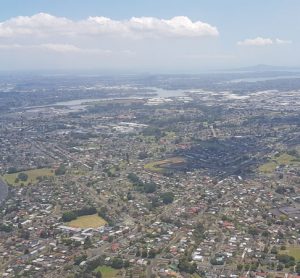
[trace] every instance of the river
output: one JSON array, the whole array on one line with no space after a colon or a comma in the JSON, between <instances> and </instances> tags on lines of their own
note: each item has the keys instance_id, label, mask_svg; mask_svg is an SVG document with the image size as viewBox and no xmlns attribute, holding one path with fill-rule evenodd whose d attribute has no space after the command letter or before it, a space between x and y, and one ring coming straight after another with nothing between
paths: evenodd
<instances>
[{"instance_id":1,"label":"river","mask_svg":"<svg viewBox=\"0 0 300 278\"><path fill-rule=\"evenodd\" d=\"M72 100L60 102L57 102L53 105L59 105L72 107L77 106L81 106L87 103L91 103L92 102L109 100L122 99L137 99L150 98L154 96L145 96L141 94L141 95L130 96L125 96L121 97L117 96L114 96L110 98L106 98L88 99L85 98L81 99ZM176 89L170 90L160 88L152 87L148 87L145 89L149 89L149 93L152 93L156 95L155 97L166 98L170 97L174 97L185 96L185 92L187 92L187 90ZM46 105L49 106L54 106L52 105Z\"/></svg>"},{"instance_id":2,"label":"river","mask_svg":"<svg viewBox=\"0 0 300 278\"><path fill-rule=\"evenodd\" d=\"M65 101L57 102L52 104L37 106L25 107L26 110L32 112L43 112L46 108L48 112L50 107L59 106L64 106L69 108L65 110L60 108L60 112L66 113L73 112L78 112L86 109L89 103L100 101L112 100L119 99L143 99L147 98L148 99L154 97L164 98L177 97L185 96L188 90L177 89L170 90L154 87L145 87L145 89L149 89L149 93L154 94L151 96L147 96L142 94L140 95L136 95L132 96L132 95L125 96L119 97L121 96L113 96L109 98L99 98L89 99L85 98Z\"/></svg>"}]
</instances>

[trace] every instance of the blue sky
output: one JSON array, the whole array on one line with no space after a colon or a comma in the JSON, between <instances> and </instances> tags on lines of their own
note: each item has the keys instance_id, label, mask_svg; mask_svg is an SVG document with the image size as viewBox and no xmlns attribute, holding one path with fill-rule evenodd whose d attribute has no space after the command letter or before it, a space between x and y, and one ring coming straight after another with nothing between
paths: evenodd
<instances>
[{"instance_id":1,"label":"blue sky","mask_svg":"<svg viewBox=\"0 0 300 278\"><path fill-rule=\"evenodd\" d=\"M0 21L2 25L2 38L0 24L0 58L2 62L0 69L57 69L91 69L104 68L129 70L172 71L194 72L209 69L245 66L259 63L287 66L299 66L300 56L298 52L300 28L300 0L157 0L109 0L105 1L97 0L1 0ZM63 36L66 32L70 33L72 28L82 28L89 17L97 18L104 17L110 19L109 25L103 25L103 21L96 20L101 32L95 31L98 27L89 23L90 36L82 34ZM56 37L51 27L42 25L44 20L53 25L57 24ZM196 22L202 22L217 30L217 34L211 29L204 29ZM27 16L29 21L19 20L11 23L11 20L20 16ZM144 20L138 23L129 21L133 17ZM41 13L53 16L51 19L44 16L32 17ZM59 19L64 18L74 23L67 25ZM168 22L173 18L178 16L185 17ZM123 36L125 28L129 32L128 36ZM23 23L27 32L21 33ZM117 23L120 34L114 29ZM155 19L150 22L143 17ZM65 29L60 32L61 23ZM183 19L185 26L180 28ZM145 30L148 36L141 35ZM75 57L78 63L73 63ZM192 30L199 27L197 32ZM108 32L115 32L113 36ZM27 58L32 54L32 59Z\"/></svg>"}]
</instances>

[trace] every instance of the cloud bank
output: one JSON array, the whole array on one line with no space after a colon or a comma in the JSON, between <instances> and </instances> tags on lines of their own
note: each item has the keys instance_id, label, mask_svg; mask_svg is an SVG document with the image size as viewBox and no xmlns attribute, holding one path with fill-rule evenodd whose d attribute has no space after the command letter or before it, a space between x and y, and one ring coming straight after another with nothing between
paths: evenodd
<instances>
[{"instance_id":1,"label":"cloud bank","mask_svg":"<svg viewBox=\"0 0 300 278\"><path fill-rule=\"evenodd\" d=\"M168 19L160 19L152 17L134 17L128 20L119 21L104 17L90 17L85 20L75 21L62 17L58 17L44 13L40 13L32 16L19 16L0 23L0 38L14 38L30 36L35 36L42 38L54 36L69 37L73 38L80 36L113 36L131 38L158 37L215 37L219 35L217 28L207 23L199 21L192 22L188 17L183 16L179 16Z\"/></svg>"},{"instance_id":2,"label":"cloud bank","mask_svg":"<svg viewBox=\"0 0 300 278\"><path fill-rule=\"evenodd\" d=\"M80 20L74 20L64 17L60 17L45 13L39 13L31 16L17 16L0 23L0 57L1 63L0 68L8 69L15 68L27 69L38 68L64 68L68 69L113 68L119 69L124 68L159 68L163 67L174 68L182 68L185 62L183 55L195 50L204 55L205 50L211 52L211 46L219 35L217 27L205 22L192 20L185 16L177 16L172 18L142 17L134 17L123 20L115 20L111 18L99 16L90 17Z\"/></svg>"},{"instance_id":3,"label":"cloud bank","mask_svg":"<svg viewBox=\"0 0 300 278\"><path fill-rule=\"evenodd\" d=\"M0 50L34 50L49 51L51 52L64 54L69 53L94 54L105 54L107 55L112 53L112 51L103 49L82 48L71 44L62 44L48 43L46 44L0 44Z\"/></svg>"}]
</instances>

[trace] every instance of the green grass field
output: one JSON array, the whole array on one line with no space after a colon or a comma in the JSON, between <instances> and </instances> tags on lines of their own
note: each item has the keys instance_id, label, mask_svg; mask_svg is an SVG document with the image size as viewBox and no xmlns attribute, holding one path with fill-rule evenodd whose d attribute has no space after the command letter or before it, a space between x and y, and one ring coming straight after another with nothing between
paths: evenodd
<instances>
[{"instance_id":1,"label":"green grass field","mask_svg":"<svg viewBox=\"0 0 300 278\"><path fill-rule=\"evenodd\" d=\"M167 169L163 167L168 166L169 166L181 164L185 162L186 161L182 158L178 157L175 157L171 158L159 161L151 162L145 165L144 166L145 169L153 172L162 173L166 172L167 170Z\"/></svg>"},{"instance_id":2,"label":"green grass field","mask_svg":"<svg viewBox=\"0 0 300 278\"><path fill-rule=\"evenodd\" d=\"M148 164L144 165L144 169L148 170L152 172L163 173L166 171L160 167L161 163L162 162L157 161L159 162L154 162L146 163Z\"/></svg>"},{"instance_id":3,"label":"green grass field","mask_svg":"<svg viewBox=\"0 0 300 278\"><path fill-rule=\"evenodd\" d=\"M22 184L26 185L25 186L29 184L36 184L38 181L37 177L41 177L48 176L46 177L53 176L54 176L54 170L49 168L43 168L41 169L37 169L25 171L20 172L11 174L7 174L3 176L4 181L9 184L14 186L18 186ZM23 181L19 180L17 183L16 180L17 178L19 173L24 173L28 175L28 177L27 181Z\"/></svg>"},{"instance_id":4,"label":"green grass field","mask_svg":"<svg viewBox=\"0 0 300 278\"><path fill-rule=\"evenodd\" d=\"M296 162L296 157L290 155L285 153L284 153L277 157L274 157L268 162L264 164L259 167L259 171L265 174L272 173L274 172L277 166L282 165L290 165L294 166L296 165L300 165L300 164L297 160Z\"/></svg>"},{"instance_id":5,"label":"green grass field","mask_svg":"<svg viewBox=\"0 0 300 278\"><path fill-rule=\"evenodd\" d=\"M276 162L270 161L272 162L268 162L264 164L259 167L259 171L266 174L266 173L270 173L274 172L277 166L278 166Z\"/></svg>"},{"instance_id":6,"label":"green grass field","mask_svg":"<svg viewBox=\"0 0 300 278\"><path fill-rule=\"evenodd\" d=\"M292 256L298 261L300 261L300 246L290 246L289 248L288 246L286 250L280 250L280 254L286 254L290 256Z\"/></svg>"},{"instance_id":7,"label":"green grass field","mask_svg":"<svg viewBox=\"0 0 300 278\"><path fill-rule=\"evenodd\" d=\"M101 266L97 267L94 271L94 272L98 272L100 271L102 275L102 278L113 278L118 277L119 270L116 270L110 267L106 266Z\"/></svg>"},{"instance_id":8,"label":"green grass field","mask_svg":"<svg viewBox=\"0 0 300 278\"><path fill-rule=\"evenodd\" d=\"M82 229L89 228L97 228L105 225L107 222L97 214L93 214L95 215L91 215L81 216L76 219L72 221L67 223L68 226L76 228L84 228Z\"/></svg>"}]
</instances>

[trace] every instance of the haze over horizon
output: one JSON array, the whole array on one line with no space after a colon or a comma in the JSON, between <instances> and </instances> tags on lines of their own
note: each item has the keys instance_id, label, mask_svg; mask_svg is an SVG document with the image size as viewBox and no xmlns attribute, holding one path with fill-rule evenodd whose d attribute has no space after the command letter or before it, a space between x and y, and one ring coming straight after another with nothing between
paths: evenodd
<instances>
[{"instance_id":1,"label":"haze over horizon","mask_svg":"<svg viewBox=\"0 0 300 278\"><path fill-rule=\"evenodd\" d=\"M300 2L295 0L252 1L248 4L244 1L229 0L224 3L214 0L162 1L122 1L118 0L108 1L69 1L50 0L34 1L3 0L0 15L0 70L102 70L124 72L176 72L189 73L221 69L236 68L261 64L292 67L299 67L300 55L298 51L300 18L296 15L300 7Z\"/></svg>"}]
</instances>

